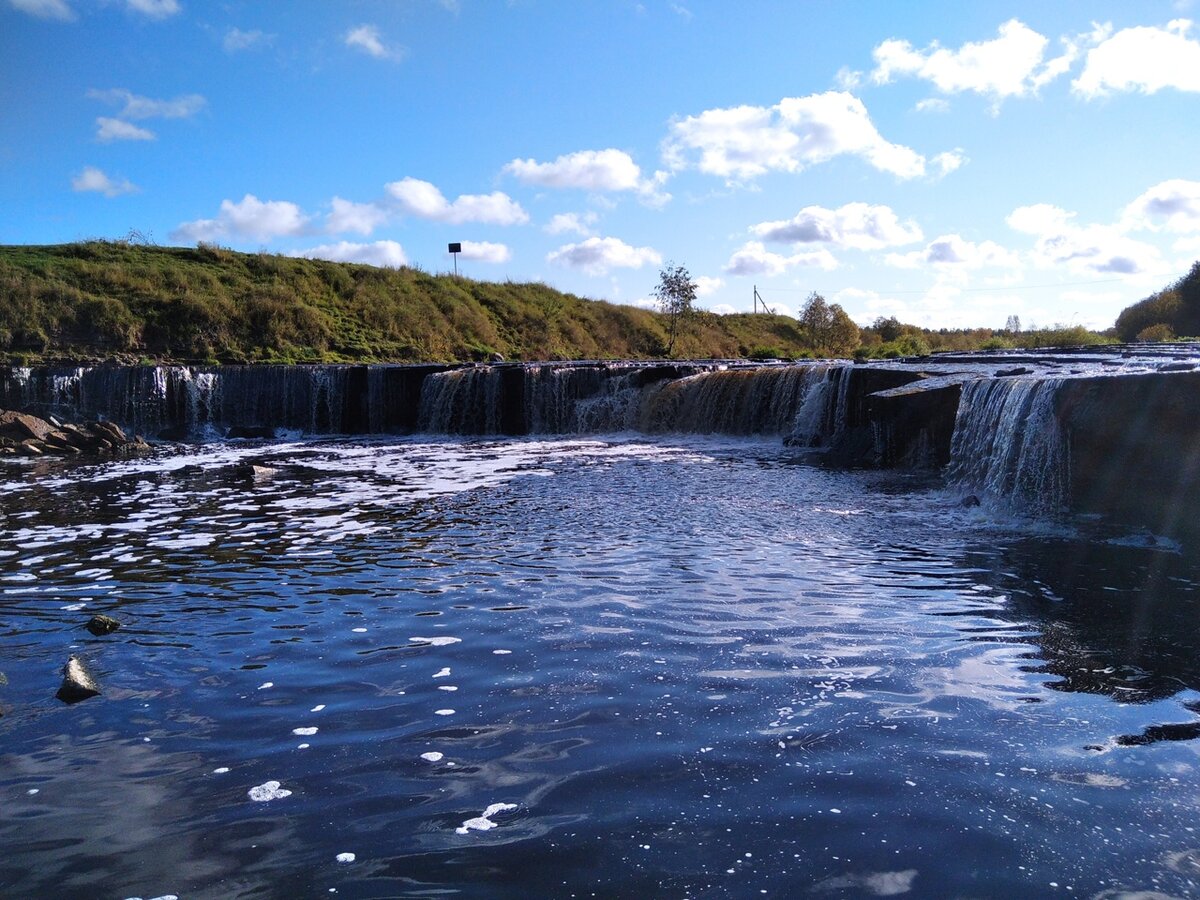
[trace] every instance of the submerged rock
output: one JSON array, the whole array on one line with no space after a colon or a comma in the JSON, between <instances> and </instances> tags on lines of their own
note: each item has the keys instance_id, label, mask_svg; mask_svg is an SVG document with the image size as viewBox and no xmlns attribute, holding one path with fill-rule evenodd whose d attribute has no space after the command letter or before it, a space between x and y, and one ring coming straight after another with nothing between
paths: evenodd
<instances>
[{"instance_id":1,"label":"submerged rock","mask_svg":"<svg viewBox=\"0 0 1200 900\"><path fill-rule=\"evenodd\" d=\"M971 494L966 496L960 501L959 506L965 508L979 507L981 504L979 497L973 494Z\"/></svg>"},{"instance_id":2,"label":"submerged rock","mask_svg":"<svg viewBox=\"0 0 1200 900\"><path fill-rule=\"evenodd\" d=\"M230 439L273 439L276 435L276 429L269 426L231 426L226 433L226 437Z\"/></svg>"},{"instance_id":3,"label":"submerged rock","mask_svg":"<svg viewBox=\"0 0 1200 900\"><path fill-rule=\"evenodd\" d=\"M72 704L100 694L100 690L96 682L77 657L71 656L63 668L63 681L56 695L58 699L68 704Z\"/></svg>"},{"instance_id":4,"label":"submerged rock","mask_svg":"<svg viewBox=\"0 0 1200 900\"><path fill-rule=\"evenodd\" d=\"M106 615L100 614L92 617L86 625L87 630L95 636L101 636L113 633L118 630L121 626L120 622Z\"/></svg>"}]
</instances>

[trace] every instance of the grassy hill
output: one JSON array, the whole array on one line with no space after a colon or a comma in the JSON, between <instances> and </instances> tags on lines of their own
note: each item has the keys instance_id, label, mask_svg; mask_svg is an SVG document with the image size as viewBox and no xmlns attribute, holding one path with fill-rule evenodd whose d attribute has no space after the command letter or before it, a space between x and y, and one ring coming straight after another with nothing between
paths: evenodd
<instances>
[{"instance_id":1,"label":"grassy hill","mask_svg":"<svg viewBox=\"0 0 1200 900\"><path fill-rule=\"evenodd\" d=\"M218 247L180 248L148 246L118 241L92 241L54 246L0 246L0 357L13 361L118 359L129 363L141 359L214 362L425 361L484 360L498 353L509 359L647 358L662 355L668 338L665 319L653 311L581 298L538 283L494 283L427 273L413 268L392 269L233 251ZM685 328L674 351L679 357L794 356L805 353L805 335L797 320L783 316L697 314Z\"/></svg>"},{"instance_id":2,"label":"grassy hill","mask_svg":"<svg viewBox=\"0 0 1200 900\"><path fill-rule=\"evenodd\" d=\"M1162 290L1124 309L1117 318L1116 329L1118 336L1124 341L1147 340L1173 340L1176 336L1200 335L1200 261L1196 261L1187 274Z\"/></svg>"}]
</instances>

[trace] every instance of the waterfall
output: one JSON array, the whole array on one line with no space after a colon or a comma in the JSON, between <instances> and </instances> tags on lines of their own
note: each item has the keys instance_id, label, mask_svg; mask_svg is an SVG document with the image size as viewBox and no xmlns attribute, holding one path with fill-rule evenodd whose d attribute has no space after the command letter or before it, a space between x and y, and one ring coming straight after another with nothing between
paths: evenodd
<instances>
[{"instance_id":1,"label":"waterfall","mask_svg":"<svg viewBox=\"0 0 1200 900\"><path fill-rule=\"evenodd\" d=\"M952 484L1021 513L1046 513L1060 511L1068 505L1070 476L1067 437L1056 416L1055 397L1064 379L995 378L975 380L964 385L955 423L947 475Z\"/></svg>"},{"instance_id":2,"label":"waterfall","mask_svg":"<svg viewBox=\"0 0 1200 900\"><path fill-rule=\"evenodd\" d=\"M502 370L496 367L483 366L446 371L427 376L421 388L418 424L419 430L428 432L465 435L492 435L501 433L501 408Z\"/></svg>"},{"instance_id":3,"label":"waterfall","mask_svg":"<svg viewBox=\"0 0 1200 900\"><path fill-rule=\"evenodd\" d=\"M823 445L845 421L850 367L821 365L734 367L708 363L665 364L601 363L597 364L513 364L458 367L432 366L110 366L0 370L0 407L24 409L66 418L109 419L145 436L209 438L222 436L231 428L283 429L308 434L373 433L414 430L455 435L585 434L622 432L802 436L806 445Z\"/></svg>"}]
</instances>

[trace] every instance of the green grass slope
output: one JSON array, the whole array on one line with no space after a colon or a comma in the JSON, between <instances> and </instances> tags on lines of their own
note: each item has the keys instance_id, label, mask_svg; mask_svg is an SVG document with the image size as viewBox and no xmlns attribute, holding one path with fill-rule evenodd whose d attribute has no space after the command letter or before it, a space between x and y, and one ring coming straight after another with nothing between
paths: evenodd
<instances>
[{"instance_id":1,"label":"green grass slope","mask_svg":"<svg viewBox=\"0 0 1200 900\"><path fill-rule=\"evenodd\" d=\"M215 362L461 361L487 359L498 353L509 359L651 358L662 354L667 340L666 320L656 312L568 295L540 283L494 283L427 273L413 268L392 269L233 251L218 247L180 248L139 245L120 241L92 241L54 246L0 246L0 357L21 362L112 359L130 363L142 359ZM793 356L802 354L807 342L798 321L785 316L749 315L720 316L700 312L688 322L674 352L680 357Z\"/></svg>"}]
</instances>

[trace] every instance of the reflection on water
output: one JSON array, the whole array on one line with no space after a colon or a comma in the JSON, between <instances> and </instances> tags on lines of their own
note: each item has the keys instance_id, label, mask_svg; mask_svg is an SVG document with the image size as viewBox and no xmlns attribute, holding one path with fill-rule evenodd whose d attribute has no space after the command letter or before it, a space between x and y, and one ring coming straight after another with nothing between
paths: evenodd
<instances>
[{"instance_id":1,"label":"reflection on water","mask_svg":"<svg viewBox=\"0 0 1200 900\"><path fill-rule=\"evenodd\" d=\"M400 896L456 891L493 896L646 895L998 896L1196 894L1200 698L1196 560L1144 536L1009 526L956 506L926 481L813 468L769 442L599 440L435 442L415 440L210 446L103 465L15 464L0 468L0 844L0 892L7 896ZM83 658L105 693L70 708L53 699L67 655ZM116 634L95 639L81 626L98 611L124 622Z\"/></svg>"}]
</instances>

